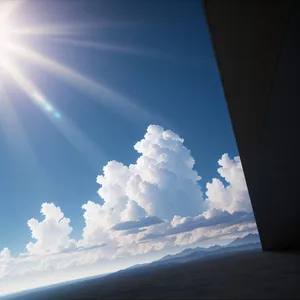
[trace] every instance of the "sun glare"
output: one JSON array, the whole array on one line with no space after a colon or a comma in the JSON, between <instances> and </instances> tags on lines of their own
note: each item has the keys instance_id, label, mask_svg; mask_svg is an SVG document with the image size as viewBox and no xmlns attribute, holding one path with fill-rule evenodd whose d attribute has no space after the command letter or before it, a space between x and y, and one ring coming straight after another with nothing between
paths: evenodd
<instances>
[{"instance_id":1,"label":"sun glare","mask_svg":"<svg viewBox=\"0 0 300 300\"><path fill-rule=\"evenodd\" d=\"M7 27L3 27L1 23L0 32L0 61L1 63L6 60L8 59L8 48L7 46L9 42L9 36L8 29Z\"/></svg>"},{"instance_id":2,"label":"sun glare","mask_svg":"<svg viewBox=\"0 0 300 300\"><path fill-rule=\"evenodd\" d=\"M104 86L99 82L91 79L64 64L34 50L34 43L30 43L30 37L34 36L36 43L39 37L58 36L74 37L81 30L95 27L100 28L106 24L81 24L76 23L72 24L36 24L33 26L27 22L31 23L32 18L21 18L20 15L26 13L31 14L32 11L24 9L25 0L0 0L0 112L5 111L5 114L0 115L0 123L3 122L5 131L8 136L12 138L13 146L17 144L15 139L22 141L22 143L30 145L26 137L26 132L22 129L22 125L14 109L18 102L11 98L5 85L7 80L20 89L25 97L20 99L27 99L31 101L75 148L79 151L88 162L93 166L95 161L100 157L105 157L103 151L80 129L69 119L65 113L60 112L56 104L51 102L46 93L26 70L22 69L22 64L19 64L20 60L30 63L33 67L31 72L40 71L52 74L58 78L69 83L71 87L78 89L79 88L92 97L90 98L105 104L108 102L113 106L118 108L126 106L128 110L133 111L133 106L131 102L111 89ZM20 136L16 137L15 131L17 127L20 128ZM27 155L32 158L31 162L34 166L34 155ZM19 20L23 20L22 26ZM57 103L62 99L56 99ZM8 134L13 131L15 134Z\"/></svg>"},{"instance_id":3,"label":"sun glare","mask_svg":"<svg viewBox=\"0 0 300 300\"><path fill-rule=\"evenodd\" d=\"M8 48L10 41L11 43L11 24L10 26L11 18L11 14L17 2L3 2L0 6L0 65L2 65L8 58L9 50L8 52L9 46Z\"/></svg>"},{"instance_id":4,"label":"sun glare","mask_svg":"<svg viewBox=\"0 0 300 300\"><path fill-rule=\"evenodd\" d=\"M73 123L68 118L66 114L60 111L57 105L61 99L56 96L55 102L52 103L47 94L39 85L34 76L31 76L31 72L40 72L53 75L70 86L70 87L85 93L90 99L110 108L133 121L138 120L135 116L148 118L150 116L148 112L136 105L131 100L100 82L93 79L63 63L45 54L35 50L35 43L39 43L38 38L50 38L50 41L58 36L62 37L55 42L70 41L71 36L76 41L75 36L90 32L90 29L120 26L113 23L93 23L43 24L39 22L38 24L31 24L34 19L30 17L32 10L26 10L24 3L29 3L24 0L0 0L0 96L0 104L5 102L1 100L4 97L2 93L6 88L5 84L7 80L13 83L16 87L22 91L26 99L30 100L58 129L64 135L66 139L90 160L90 157L95 157L104 156L101 150ZM148 53L136 51L131 48L111 46L101 42L97 44L86 42L83 47L89 47L107 51L143 55ZM23 69L22 60L31 65L30 71ZM12 108L13 103L13 99L8 97L10 93L6 93ZM25 14L29 15L24 18L20 16ZM70 43L71 47L78 44ZM5 127L9 128L10 124Z\"/></svg>"},{"instance_id":5,"label":"sun glare","mask_svg":"<svg viewBox=\"0 0 300 300\"><path fill-rule=\"evenodd\" d=\"M15 35L13 31L12 23L13 19L13 12L18 8L16 7L20 5L21 1L5 1L0 4L0 70L3 71L13 79L23 90L30 98L34 103L38 105L45 111L53 115L54 119L60 119L61 115L60 113L54 110L53 106L38 90L32 82L27 78L23 75L21 71L15 63L12 54L11 47L14 42L12 37Z\"/></svg>"}]
</instances>

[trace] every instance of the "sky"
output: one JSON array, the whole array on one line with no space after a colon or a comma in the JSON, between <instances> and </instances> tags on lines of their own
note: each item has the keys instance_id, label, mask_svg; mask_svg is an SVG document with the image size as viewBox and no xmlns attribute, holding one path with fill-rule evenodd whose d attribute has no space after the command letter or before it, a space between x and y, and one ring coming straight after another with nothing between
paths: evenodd
<instances>
[{"instance_id":1,"label":"sky","mask_svg":"<svg viewBox=\"0 0 300 300\"><path fill-rule=\"evenodd\" d=\"M252 210L207 26L200 1L149 1L145 0L109 1L79 1L20 1L10 15L0 25L3 31L0 48L0 264L0 294L66 280L115 270L119 266L125 266L154 259L161 255L198 244L206 246L223 243L256 230ZM6 11L2 5L0 13ZM9 36L3 28L10 30Z\"/></svg>"}]
</instances>

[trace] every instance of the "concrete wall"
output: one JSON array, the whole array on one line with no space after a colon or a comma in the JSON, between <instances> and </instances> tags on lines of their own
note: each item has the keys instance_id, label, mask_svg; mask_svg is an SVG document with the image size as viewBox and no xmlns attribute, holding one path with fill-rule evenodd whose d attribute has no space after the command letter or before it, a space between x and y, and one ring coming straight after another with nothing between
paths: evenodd
<instances>
[{"instance_id":1,"label":"concrete wall","mask_svg":"<svg viewBox=\"0 0 300 300\"><path fill-rule=\"evenodd\" d=\"M204 0L203 3L227 102L230 115L245 174L253 208L262 244L264 250L283 250L300 248L300 204L299 193L300 183L298 176L300 148L299 149L300 125L298 121L300 97L299 89L300 85L300 6L297 1L221 0Z\"/></svg>"}]
</instances>

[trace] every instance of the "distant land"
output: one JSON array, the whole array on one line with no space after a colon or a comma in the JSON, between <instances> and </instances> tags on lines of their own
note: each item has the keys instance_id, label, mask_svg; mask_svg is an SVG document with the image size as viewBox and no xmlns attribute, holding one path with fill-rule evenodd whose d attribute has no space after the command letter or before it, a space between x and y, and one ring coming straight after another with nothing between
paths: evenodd
<instances>
[{"instance_id":1,"label":"distant land","mask_svg":"<svg viewBox=\"0 0 300 300\"><path fill-rule=\"evenodd\" d=\"M259 234L249 234L242 238L238 238L225 246L216 245L208 248L203 248L199 247L186 249L174 255L168 255L156 261L146 264L135 265L126 269L110 274L104 274L69 282L65 282L22 292L5 296L0 299L13 300L50 299L99 299L104 297L105 290L109 289L109 285L115 285L114 293L118 290L118 286L114 282L120 278L128 278L138 276L143 273L150 273L156 270L163 269L196 261L210 259L225 256L231 253L235 253L244 251L259 250L261 249ZM87 294L82 295L82 291L87 288ZM118 298L125 296L122 294L116 296ZM93 293L88 292L92 287ZM96 295L101 291L102 295ZM80 294L76 291L80 289ZM100 290L94 291L95 288Z\"/></svg>"},{"instance_id":2,"label":"distant land","mask_svg":"<svg viewBox=\"0 0 300 300\"><path fill-rule=\"evenodd\" d=\"M242 238L238 238L234 240L226 246L232 247L235 246L239 246L247 244L258 243L260 243L260 239L258 234L249 234Z\"/></svg>"},{"instance_id":3,"label":"distant land","mask_svg":"<svg viewBox=\"0 0 300 300\"><path fill-rule=\"evenodd\" d=\"M198 248L190 248L186 249L179 253L172 255L168 255L164 257L157 261L151 263L147 265L157 264L165 262L171 263L180 262L185 262L196 259L203 258L213 255L224 253L240 251L254 249L261 248L260 239L258 234L249 234L242 238L237 238L227 245L223 246L217 245L206 248L196 247Z\"/></svg>"}]
</instances>

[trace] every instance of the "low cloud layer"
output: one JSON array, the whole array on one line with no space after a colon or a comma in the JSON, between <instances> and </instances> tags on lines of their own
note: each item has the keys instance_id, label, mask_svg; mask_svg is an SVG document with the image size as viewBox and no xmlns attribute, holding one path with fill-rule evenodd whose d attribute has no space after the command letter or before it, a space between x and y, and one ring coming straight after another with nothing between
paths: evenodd
<instances>
[{"instance_id":1,"label":"low cloud layer","mask_svg":"<svg viewBox=\"0 0 300 300\"><path fill-rule=\"evenodd\" d=\"M216 240L222 236L235 235L256 231L256 227L242 167L239 157L230 158L228 154L223 154L219 161L218 176L206 184L206 190L204 194L199 182L201 178L194 168L195 161L190 152L184 145L184 140L174 132L155 125L150 125L144 137L133 146L139 155L136 162L127 166L120 162L110 161L103 168L102 174L97 177L97 182L100 186L98 193L102 200L98 202L88 201L82 206L85 224L81 240L72 239L71 220L65 216L61 209L53 203L42 203L41 213L45 218L41 221L32 218L27 223L33 240L26 245L26 253L13 258L8 248L4 248L0 253L0 278L10 278L23 274L75 268L105 260L113 260L119 257L126 257L191 245L205 240Z\"/></svg>"},{"instance_id":2,"label":"low cloud layer","mask_svg":"<svg viewBox=\"0 0 300 300\"><path fill-rule=\"evenodd\" d=\"M195 217L185 217L183 218L179 216L175 216L169 226L164 231L157 234L150 234L144 236L143 240L156 239L163 236L178 234L191 231L198 228L201 228L217 226L227 227L238 223L239 224L254 222L254 216L252 212L248 213L244 212L235 212L231 214L226 211L221 211L215 210L211 216L207 219L204 215L200 215Z\"/></svg>"},{"instance_id":3,"label":"low cloud layer","mask_svg":"<svg viewBox=\"0 0 300 300\"><path fill-rule=\"evenodd\" d=\"M0 253L0 261L5 262L9 261L11 257L11 254L9 249L8 248L4 248Z\"/></svg>"},{"instance_id":4,"label":"low cloud layer","mask_svg":"<svg viewBox=\"0 0 300 300\"><path fill-rule=\"evenodd\" d=\"M149 216L142 218L135 221L128 221L122 222L117 224L112 227L112 230L127 230L138 229L147 227L164 222L164 221L155 216ZM130 234L132 234L132 231L130 231Z\"/></svg>"}]
</instances>

